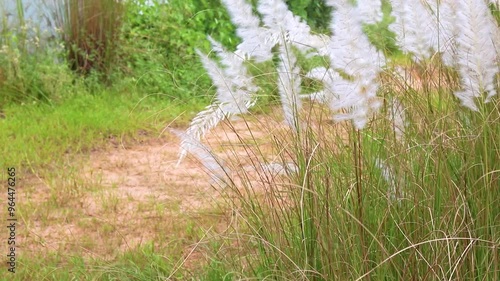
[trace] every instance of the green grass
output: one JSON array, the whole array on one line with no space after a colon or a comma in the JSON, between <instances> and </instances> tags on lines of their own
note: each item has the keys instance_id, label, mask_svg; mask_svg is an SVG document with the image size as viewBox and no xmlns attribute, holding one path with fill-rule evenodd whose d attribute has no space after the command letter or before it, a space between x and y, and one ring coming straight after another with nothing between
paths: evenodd
<instances>
[{"instance_id":1,"label":"green grass","mask_svg":"<svg viewBox=\"0 0 500 281\"><path fill-rule=\"evenodd\" d=\"M173 270L174 261L175 257L166 258L165 252L155 249L154 243L142 247L122 254L113 261L108 261L103 259L91 258L84 258L78 255L73 256L61 255L57 253L46 256L35 258L36 257L19 258L18 271L7 280L59 280L63 281L68 280L103 280L165 280ZM182 277L181 273L176 275L176 277Z\"/></svg>"},{"instance_id":2,"label":"green grass","mask_svg":"<svg viewBox=\"0 0 500 281\"><path fill-rule=\"evenodd\" d=\"M80 280L84 281L95 280L103 281L122 280L146 281L159 280L198 280L202 281L233 280L236 275L227 272L225 266L215 261L207 265L196 270L191 270L180 269L175 266L179 264L180 252L171 248L157 248L153 242L142 247L125 252L112 261L94 258L84 258L78 255L73 256L61 255L56 253L45 256L25 258L20 259L18 265L18 270L15 274L3 276L9 276L9 280L15 281L28 280L58 280L62 281L73 280Z\"/></svg>"},{"instance_id":3,"label":"green grass","mask_svg":"<svg viewBox=\"0 0 500 281\"><path fill-rule=\"evenodd\" d=\"M159 136L159 132L173 120L179 120L181 124L186 122L195 110L203 107L198 100L183 102L159 95L151 96L142 96L138 94L126 94L103 90L95 94L78 93L56 104L35 102L24 104L14 104L7 106L3 109L4 118L0 118L1 144L2 166L50 166L65 159L65 155L75 155L106 144L110 136L125 141L133 139L140 130L148 132L151 138Z\"/></svg>"},{"instance_id":4,"label":"green grass","mask_svg":"<svg viewBox=\"0 0 500 281\"><path fill-rule=\"evenodd\" d=\"M96 241L91 238L84 237L73 245L66 245L66 249L47 249L41 240L39 247L43 252L30 252L32 249L17 247L16 273L9 273L5 264L0 267L0 280L155 280L200 280L198 276L206 275L210 278L205 280L223 280L211 277L227 274L218 267L206 262L205 258L196 254L215 250L217 245L211 242L202 229L208 229L225 214L214 214L208 216L204 214L194 217L183 214L162 217L156 222L158 229L154 230L159 234L155 240L142 242L140 246L133 247L123 250L115 249L112 255L108 256L95 246ZM113 222L105 222L95 217L83 224L83 220L89 217L81 213L78 220L85 229L90 229L95 232L100 232L99 240L108 248L110 243L117 246L116 241L121 239L114 230ZM61 207L52 206L50 211L61 210ZM188 269L185 265L186 261L192 263ZM64 220L71 221L75 218L68 217ZM191 257L189 249L196 253ZM55 222L53 218L47 227ZM26 231L23 226L19 231ZM100 218L107 215L101 213Z\"/></svg>"}]
</instances>

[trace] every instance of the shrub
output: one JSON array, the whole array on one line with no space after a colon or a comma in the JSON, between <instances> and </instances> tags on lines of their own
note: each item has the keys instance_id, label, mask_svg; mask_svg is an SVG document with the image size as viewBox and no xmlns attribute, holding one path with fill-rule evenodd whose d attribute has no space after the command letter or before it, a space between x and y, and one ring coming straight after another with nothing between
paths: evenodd
<instances>
[{"instance_id":1,"label":"shrub","mask_svg":"<svg viewBox=\"0 0 500 281\"><path fill-rule=\"evenodd\" d=\"M121 61L122 76L119 83L136 86L138 90L147 93L161 94L169 98L191 99L195 97L202 101L208 100L203 97L210 84L195 54L195 46L209 50L209 44L205 37L207 33L221 40L226 44L235 46L234 29L225 10L215 1L182 1L174 0L164 4L155 1L150 5L145 5L144 1L133 1L129 2L122 34Z\"/></svg>"}]
</instances>

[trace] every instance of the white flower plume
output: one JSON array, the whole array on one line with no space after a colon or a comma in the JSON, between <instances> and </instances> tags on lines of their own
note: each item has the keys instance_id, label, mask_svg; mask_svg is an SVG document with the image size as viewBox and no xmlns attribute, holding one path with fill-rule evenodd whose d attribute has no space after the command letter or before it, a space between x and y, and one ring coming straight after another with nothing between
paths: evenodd
<instances>
[{"instance_id":1,"label":"white flower plume","mask_svg":"<svg viewBox=\"0 0 500 281\"><path fill-rule=\"evenodd\" d=\"M318 80L323 82L323 89L317 92L316 92L299 96L304 99L308 99L314 101L325 104L329 104L334 98L339 98L336 96L333 88L336 82L342 79L338 72L334 71L332 68L318 67L313 69L308 73L305 76L312 79Z\"/></svg>"},{"instance_id":2,"label":"white flower plume","mask_svg":"<svg viewBox=\"0 0 500 281\"><path fill-rule=\"evenodd\" d=\"M231 17L232 22L237 26L236 33L242 40L242 41L237 47L236 53L241 56L247 58L252 58L259 62L270 60L273 56L271 50L276 43L268 39L272 36L270 30L266 28L260 27L260 20L252 11L252 6L245 0L221 0L227 9Z\"/></svg>"},{"instance_id":3,"label":"white flower plume","mask_svg":"<svg viewBox=\"0 0 500 281\"><path fill-rule=\"evenodd\" d=\"M223 0L224 5L226 6L233 22L237 28L237 35L243 40L237 47L237 53L243 57L253 59L258 62L263 62L273 58L272 49L275 45L291 44L303 52L323 46L325 42L324 36L311 35L310 27L297 16L293 14L282 0L268 0L260 1L257 9L262 16L263 26L261 26L259 18L253 14L251 5L246 0Z\"/></svg>"},{"instance_id":4,"label":"white flower plume","mask_svg":"<svg viewBox=\"0 0 500 281\"><path fill-rule=\"evenodd\" d=\"M301 78L299 74L300 70L296 64L296 58L290 46L282 45L280 48L280 62L278 68L278 79L279 77L278 86L285 118L285 120L289 126L293 128L297 131L299 127L298 120L299 120L298 113L301 106L300 94L301 88Z\"/></svg>"},{"instance_id":5,"label":"white flower plume","mask_svg":"<svg viewBox=\"0 0 500 281\"><path fill-rule=\"evenodd\" d=\"M258 91L258 87L254 85L253 78L249 76L241 58L235 54L227 51L223 48L221 44L209 37L209 40L212 42L213 48L220 58L223 68L219 67L217 63L206 55L197 50L197 52L201 59L204 67L207 71L217 89L216 101L201 112L198 113L183 136L181 143L181 148L178 162L179 164L192 149L193 140L199 141L208 131L218 125L221 121L230 116L236 114L243 114L247 112L249 108L253 106L255 102L254 94Z\"/></svg>"},{"instance_id":6,"label":"white flower plume","mask_svg":"<svg viewBox=\"0 0 500 281\"><path fill-rule=\"evenodd\" d=\"M378 88L378 75L385 63L385 57L372 46L362 28L362 19L359 11L359 7L355 7L345 0L335 1L332 0L327 3L334 7L333 18L331 26L333 35L326 51L330 59L332 69L337 69L341 70L351 78L346 79L339 76L332 77L332 79L322 81L326 84L330 84L324 88L333 90L330 101L330 108L335 111L345 111L341 114L338 113L334 115L334 120L340 121L345 120L352 120L357 129L362 129L366 124L369 118L373 112L378 110L381 104L376 95Z\"/></svg>"},{"instance_id":7,"label":"white flower plume","mask_svg":"<svg viewBox=\"0 0 500 281\"><path fill-rule=\"evenodd\" d=\"M399 201L405 197L405 192L401 189L404 187L402 178L397 178L395 173L393 169L382 160L378 156L375 160L375 165L380 171L382 176L389 186L389 190L387 192L387 197L392 201Z\"/></svg>"},{"instance_id":8,"label":"white flower plume","mask_svg":"<svg viewBox=\"0 0 500 281\"><path fill-rule=\"evenodd\" d=\"M374 24L381 21L383 16L382 9L382 1L380 0L357 0L358 10L360 15L363 20L364 23L369 24Z\"/></svg>"},{"instance_id":9,"label":"white flower plume","mask_svg":"<svg viewBox=\"0 0 500 281\"><path fill-rule=\"evenodd\" d=\"M399 99L395 98L393 98L391 102L391 106L389 109L389 120L391 120L396 139L400 142L404 141L404 136L407 124L406 117L406 107L401 103Z\"/></svg>"},{"instance_id":10,"label":"white flower plume","mask_svg":"<svg viewBox=\"0 0 500 281\"><path fill-rule=\"evenodd\" d=\"M181 139L183 143L188 143L191 152L205 168L211 177L213 181L219 185L223 185L227 176L231 174L231 170L227 167L222 159L220 159L213 154L208 147L203 144L197 139L187 133L179 131L174 129L170 129L170 132L174 134Z\"/></svg>"},{"instance_id":11,"label":"white flower plume","mask_svg":"<svg viewBox=\"0 0 500 281\"><path fill-rule=\"evenodd\" d=\"M391 30L396 33L398 42L403 51L414 55L415 60L427 59L433 55L433 51L441 52L444 64L457 68L460 75L462 89L454 93L462 104L472 110L478 110L475 99L486 93L485 102L489 102L497 93L494 83L495 77L498 72L498 55L500 39L500 30L493 17L485 0L429 0L424 2L420 0L391 0L394 15L396 19L395 23L390 26Z\"/></svg>"},{"instance_id":12,"label":"white flower plume","mask_svg":"<svg viewBox=\"0 0 500 281\"><path fill-rule=\"evenodd\" d=\"M473 110L479 109L475 103L474 98L480 97L483 93L487 94L485 102L488 102L497 94L494 83L495 77L498 72L498 45L500 42L500 32L499 28L491 14L487 5L483 0L457 0L458 12L456 24L460 26L461 31L458 35L457 40L458 66L462 84L462 90L455 93L463 105Z\"/></svg>"},{"instance_id":13,"label":"white flower plume","mask_svg":"<svg viewBox=\"0 0 500 281\"><path fill-rule=\"evenodd\" d=\"M461 28L457 18L460 12L459 7L456 0L443 0L439 6L439 11L438 9L439 17L440 30L439 35L440 45L440 51L442 54L442 59L444 64L455 68L458 60L457 53L457 40L461 32Z\"/></svg>"},{"instance_id":14,"label":"white flower plume","mask_svg":"<svg viewBox=\"0 0 500 281\"><path fill-rule=\"evenodd\" d=\"M285 38L287 42L280 42L280 44L290 43L302 52L308 51L312 48L318 48L324 45L324 41L322 37L311 34L310 27L301 19L290 11L284 1L280 0L264 0L259 2L257 8L260 14L262 14L265 27L268 27L272 32L272 37L277 38Z\"/></svg>"},{"instance_id":15,"label":"white flower plume","mask_svg":"<svg viewBox=\"0 0 500 281\"><path fill-rule=\"evenodd\" d=\"M433 51L437 51L438 35L436 18L432 13L429 6L423 4L421 0L390 0L393 10L393 14L396 19L394 23L389 26L389 29L396 34L397 41L402 51L413 54L414 60L423 60L428 59L433 55Z\"/></svg>"},{"instance_id":16,"label":"white flower plume","mask_svg":"<svg viewBox=\"0 0 500 281\"><path fill-rule=\"evenodd\" d=\"M255 171L255 170L264 172L273 176L293 174L293 173L297 173L299 169L297 165L295 163L291 162L283 163L273 162L267 163L269 162L265 162L261 163L257 163L257 165L248 165L242 168L247 171Z\"/></svg>"}]
</instances>

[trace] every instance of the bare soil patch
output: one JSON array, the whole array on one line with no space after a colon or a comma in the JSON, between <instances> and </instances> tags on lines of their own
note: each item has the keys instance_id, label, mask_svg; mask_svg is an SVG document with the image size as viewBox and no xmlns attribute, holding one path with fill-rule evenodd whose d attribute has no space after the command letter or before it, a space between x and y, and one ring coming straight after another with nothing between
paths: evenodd
<instances>
[{"instance_id":1,"label":"bare soil patch","mask_svg":"<svg viewBox=\"0 0 500 281\"><path fill-rule=\"evenodd\" d=\"M175 167L178 150L178 141L172 138L159 140L151 140L139 144L92 152L84 162L68 169L76 169L77 172L59 171L66 176L59 178L53 175L41 176L31 176L26 180L24 192L20 197L25 199L26 209L38 209L26 215L26 236L22 238L22 251L37 254L45 252L64 252L85 253L98 257L111 258L119 252L161 239L186 231L195 218L205 211L214 212L212 204L217 192L210 186L209 178L192 159L186 159L179 168ZM65 177L75 177L70 180Z\"/></svg>"},{"instance_id":2,"label":"bare soil patch","mask_svg":"<svg viewBox=\"0 0 500 281\"><path fill-rule=\"evenodd\" d=\"M158 246L173 245L182 253L204 235L205 229L224 229L228 223L228 210L219 199L219 193L213 186L213 181L195 158L189 157L176 167L180 142L173 134L166 132L164 136L132 144L124 144L112 138L110 148L94 151L82 156L80 162L69 163L66 167L41 175L35 173L26 177L19 195L23 218L19 249L28 257L52 252L112 259L120 252L153 242ZM223 123L204 140L224 159L238 154L243 160L248 157L248 146L254 146L267 153L271 151L272 131L281 126L278 122L266 120L267 126L261 121L239 120ZM242 141L248 145L241 146Z\"/></svg>"}]
</instances>

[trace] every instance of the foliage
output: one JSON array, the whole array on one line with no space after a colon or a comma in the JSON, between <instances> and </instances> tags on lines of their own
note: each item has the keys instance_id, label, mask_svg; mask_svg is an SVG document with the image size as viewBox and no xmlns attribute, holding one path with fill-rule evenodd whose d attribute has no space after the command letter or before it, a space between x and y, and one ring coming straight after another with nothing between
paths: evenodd
<instances>
[{"instance_id":1,"label":"foliage","mask_svg":"<svg viewBox=\"0 0 500 281\"><path fill-rule=\"evenodd\" d=\"M209 46L205 36L208 34L230 46L234 46L236 43L234 39L234 28L230 22L226 11L220 6L220 2L214 0L194 1L184 1L174 0L164 4L157 3L151 6L144 5L140 2L132 2L127 16L129 20L128 21L124 31L125 38L129 40L127 43L131 43L139 39L139 43L160 48L171 58L178 56L182 59L186 55L193 55L195 47L201 48Z\"/></svg>"},{"instance_id":2,"label":"foliage","mask_svg":"<svg viewBox=\"0 0 500 281\"><path fill-rule=\"evenodd\" d=\"M17 8L20 19L18 24L8 21L7 15L1 15L2 19L0 27L1 32L0 37L0 109L6 104L13 102L29 102L41 100L45 101L56 100L60 99L64 96L65 88L70 87L72 77L66 66L57 62L64 60L64 54L62 46L56 41L48 38L46 30L41 30L37 24L23 18L23 10L22 1L17 1Z\"/></svg>"},{"instance_id":3,"label":"foliage","mask_svg":"<svg viewBox=\"0 0 500 281\"><path fill-rule=\"evenodd\" d=\"M286 4L289 6L291 11L295 14L299 16L306 21L311 28L315 31L322 33L328 32L329 26L330 21L331 23L331 7L325 4L325 0L286 0Z\"/></svg>"},{"instance_id":4,"label":"foliage","mask_svg":"<svg viewBox=\"0 0 500 281\"><path fill-rule=\"evenodd\" d=\"M2 28L0 59L0 95L1 107L11 102L40 101L53 102L64 98L65 93L74 90L75 81L81 79L71 73L70 68L80 73L86 82L77 84L91 90L103 83L115 89L123 89L127 92L141 92L145 94L156 94L171 100L197 98L205 101L205 93L209 87L209 81L202 71L201 64L194 54L194 48L202 41L207 47L206 32L230 45L236 44L234 37L234 28L228 19L227 14L217 1L172 1L167 5L158 3L153 6L147 6L144 1L128 1L121 3L114 1L80 1L59 1L54 15L63 29L57 29L64 39L62 43L56 38L42 40L40 34L48 32L27 21L21 21L24 25ZM22 2L20 1L19 10L22 16ZM7 16L3 16L5 27Z\"/></svg>"},{"instance_id":5,"label":"foliage","mask_svg":"<svg viewBox=\"0 0 500 281\"><path fill-rule=\"evenodd\" d=\"M24 51L20 46L15 43L18 39L18 35L14 32L3 35L2 46L0 53L0 108L7 103L14 102L18 103L37 100L47 101L61 99L64 95L65 87L71 87L72 76L68 68L65 65L53 63L57 58L61 58L62 51L58 46L47 48L47 44L43 44L37 43L37 37L29 41L30 52Z\"/></svg>"},{"instance_id":6,"label":"foliage","mask_svg":"<svg viewBox=\"0 0 500 281\"><path fill-rule=\"evenodd\" d=\"M208 49L209 44L205 34L209 34L223 41L230 46L236 44L233 34L235 29L231 24L225 11L220 5L218 1L180 1L174 0L164 4L155 2L151 5L145 5L144 1L132 1L128 3L127 18L122 31L121 62L122 74L116 80L121 84L128 84L142 91L152 93L160 93L172 98L190 99L194 97L203 100L206 91L210 86L209 81L202 70L201 64L195 55L195 48Z\"/></svg>"}]
</instances>

